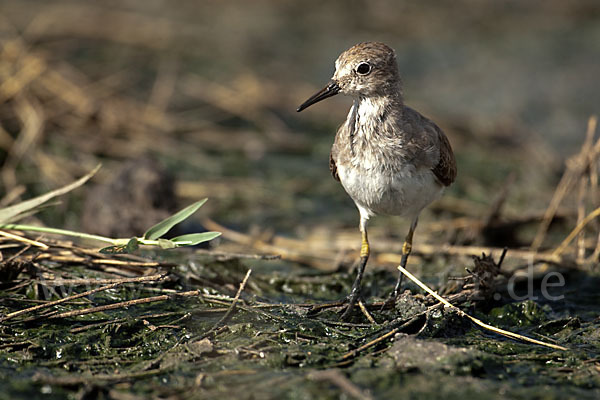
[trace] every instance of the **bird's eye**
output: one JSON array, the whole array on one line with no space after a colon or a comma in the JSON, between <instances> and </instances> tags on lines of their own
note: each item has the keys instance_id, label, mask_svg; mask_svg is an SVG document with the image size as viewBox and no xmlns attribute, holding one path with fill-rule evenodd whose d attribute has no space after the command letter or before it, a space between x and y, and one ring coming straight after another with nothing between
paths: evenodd
<instances>
[{"instance_id":1,"label":"bird's eye","mask_svg":"<svg viewBox=\"0 0 600 400\"><path fill-rule=\"evenodd\" d=\"M372 68L370 64L366 62L363 62L359 64L356 69L356 72L361 75L366 75L370 73Z\"/></svg>"}]
</instances>

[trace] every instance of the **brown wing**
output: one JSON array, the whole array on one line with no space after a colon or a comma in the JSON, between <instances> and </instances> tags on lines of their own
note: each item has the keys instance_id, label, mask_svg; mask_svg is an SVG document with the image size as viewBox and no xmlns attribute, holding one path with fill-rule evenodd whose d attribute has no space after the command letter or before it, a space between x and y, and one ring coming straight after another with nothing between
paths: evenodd
<instances>
[{"instance_id":1,"label":"brown wing","mask_svg":"<svg viewBox=\"0 0 600 400\"><path fill-rule=\"evenodd\" d=\"M403 152L408 155L410 160L418 166L426 166L431 169L438 181L445 186L448 186L454 182L457 172L456 163L451 146L447 138L440 128L432 121L425 117L415 110L404 105L402 119L402 130L405 137L405 142L402 148ZM439 153L437 150L439 146Z\"/></svg>"},{"instance_id":2,"label":"brown wing","mask_svg":"<svg viewBox=\"0 0 600 400\"><path fill-rule=\"evenodd\" d=\"M330 153L329 161L329 165L330 171L332 175L335 180L340 181L337 171L337 167L332 153Z\"/></svg>"},{"instance_id":3,"label":"brown wing","mask_svg":"<svg viewBox=\"0 0 600 400\"><path fill-rule=\"evenodd\" d=\"M440 156L438 164L431 170L437 178L443 185L448 186L454 182L457 174L457 170L455 158L450 144L445 134L438 129L438 133L440 148Z\"/></svg>"}]
</instances>

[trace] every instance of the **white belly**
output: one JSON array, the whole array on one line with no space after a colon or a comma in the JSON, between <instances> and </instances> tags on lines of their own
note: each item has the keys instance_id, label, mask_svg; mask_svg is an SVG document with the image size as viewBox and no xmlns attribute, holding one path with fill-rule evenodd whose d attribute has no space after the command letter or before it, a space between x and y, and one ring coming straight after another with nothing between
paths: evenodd
<instances>
[{"instance_id":1,"label":"white belly","mask_svg":"<svg viewBox=\"0 0 600 400\"><path fill-rule=\"evenodd\" d=\"M408 216L412 218L416 217L422 209L442 194L443 187L436 180L433 173L428 169L417 169L413 166L406 166L395 172L382 173L370 168L345 168L338 164L337 170L341 183L346 191L354 201L362 213L367 213L366 217L378 214Z\"/></svg>"}]
</instances>

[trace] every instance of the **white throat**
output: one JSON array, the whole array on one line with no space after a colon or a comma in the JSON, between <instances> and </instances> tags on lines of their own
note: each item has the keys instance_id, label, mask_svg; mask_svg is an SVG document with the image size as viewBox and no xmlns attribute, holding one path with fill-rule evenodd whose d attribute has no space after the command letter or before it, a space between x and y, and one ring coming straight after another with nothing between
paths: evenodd
<instances>
[{"instance_id":1,"label":"white throat","mask_svg":"<svg viewBox=\"0 0 600 400\"><path fill-rule=\"evenodd\" d=\"M347 118L347 123L351 137L351 143L356 144L365 141L370 141L373 135L377 134L378 129L382 123L383 119L387 112L386 108L391 106L389 98L379 96L377 97L363 97L355 98Z\"/></svg>"}]
</instances>

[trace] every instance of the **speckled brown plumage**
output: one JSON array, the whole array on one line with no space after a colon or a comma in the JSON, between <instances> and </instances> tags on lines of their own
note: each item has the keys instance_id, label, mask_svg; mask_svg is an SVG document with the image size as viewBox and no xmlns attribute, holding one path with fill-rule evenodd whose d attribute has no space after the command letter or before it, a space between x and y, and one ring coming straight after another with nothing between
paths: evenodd
<instances>
[{"instance_id":1,"label":"speckled brown plumage","mask_svg":"<svg viewBox=\"0 0 600 400\"><path fill-rule=\"evenodd\" d=\"M339 177L337 173L337 168L331 152L330 153L329 162L329 166L332 177L337 181L340 181Z\"/></svg>"},{"instance_id":2,"label":"speckled brown plumage","mask_svg":"<svg viewBox=\"0 0 600 400\"><path fill-rule=\"evenodd\" d=\"M448 138L439 130L440 148L440 158L438 163L432 170L433 172L440 182L446 186L450 186L455 181L457 173L456 161L450 144Z\"/></svg>"}]
</instances>

